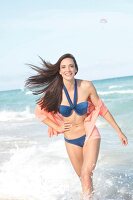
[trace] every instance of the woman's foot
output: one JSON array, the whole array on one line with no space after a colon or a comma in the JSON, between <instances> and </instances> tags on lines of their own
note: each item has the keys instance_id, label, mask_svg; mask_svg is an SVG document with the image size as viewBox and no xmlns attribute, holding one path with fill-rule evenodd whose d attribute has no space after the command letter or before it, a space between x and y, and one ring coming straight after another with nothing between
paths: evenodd
<instances>
[{"instance_id":1,"label":"woman's foot","mask_svg":"<svg viewBox=\"0 0 133 200\"><path fill-rule=\"evenodd\" d=\"M81 196L81 200L92 200L93 198L93 191L91 194L87 192L84 192Z\"/></svg>"}]
</instances>

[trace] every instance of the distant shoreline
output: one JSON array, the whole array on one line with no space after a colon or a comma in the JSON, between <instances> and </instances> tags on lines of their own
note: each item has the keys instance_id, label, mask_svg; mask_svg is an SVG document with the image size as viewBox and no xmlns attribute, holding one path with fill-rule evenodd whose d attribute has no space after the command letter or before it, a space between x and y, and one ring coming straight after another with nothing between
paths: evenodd
<instances>
[{"instance_id":1,"label":"distant shoreline","mask_svg":"<svg viewBox=\"0 0 133 200\"><path fill-rule=\"evenodd\" d=\"M127 76L113 77L100 79L92 80L93 81L100 81L109 80L112 79L110 80L114 79L118 79L129 78L133 78L133 75L127 75Z\"/></svg>"},{"instance_id":2,"label":"distant shoreline","mask_svg":"<svg viewBox=\"0 0 133 200\"><path fill-rule=\"evenodd\" d=\"M115 79L113 80L118 79L129 78L133 78L133 75L128 75L130 76L126 76L114 77L107 78L99 79L94 80L96 79L92 80L90 81L96 82L110 80ZM14 91L19 90L24 90L24 88L14 88L10 89L6 89L0 90L0 92Z\"/></svg>"}]
</instances>

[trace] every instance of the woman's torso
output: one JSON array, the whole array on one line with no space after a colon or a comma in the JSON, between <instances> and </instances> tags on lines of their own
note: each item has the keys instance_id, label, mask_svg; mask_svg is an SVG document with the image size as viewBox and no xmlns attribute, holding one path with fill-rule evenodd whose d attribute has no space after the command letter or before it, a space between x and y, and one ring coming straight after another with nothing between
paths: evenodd
<instances>
[{"instance_id":1,"label":"woman's torso","mask_svg":"<svg viewBox=\"0 0 133 200\"><path fill-rule=\"evenodd\" d=\"M63 115L64 122L70 123L71 125L71 126L70 130L65 132L64 135L66 138L70 139L74 139L79 137L85 134L84 121L87 115L87 113L83 114L84 115L79 115L73 110L72 109L72 114L68 117L64 117ZM88 99L89 95L90 95L88 90L86 89L85 85L85 81L77 79L76 78L77 84L77 104L81 103L82 102L86 102ZM65 105L70 106L68 100L64 91L62 91L62 100L61 105ZM68 91L70 97L73 103L74 91Z\"/></svg>"}]
</instances>

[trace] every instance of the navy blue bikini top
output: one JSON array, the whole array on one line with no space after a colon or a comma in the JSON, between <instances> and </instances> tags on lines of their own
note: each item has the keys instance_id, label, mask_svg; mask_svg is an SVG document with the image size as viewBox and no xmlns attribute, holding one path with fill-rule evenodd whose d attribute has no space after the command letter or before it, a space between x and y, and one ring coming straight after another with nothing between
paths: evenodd
<instances>
[{"instance_id":1,"label":"navy blue bikini top","mask_svg":"<svg viewBox=\"0 0 133 200\"><path fill-rule=\"evenodd\" d=\"M77 104L77 82L75 78L74 91L74 99L72 104L72 102L69 95L67 90L65 86L66 85L63 85L63 89L67 98L68 102L69 102L70 106L64 105L60 105L59 110L59 111L64 117L68 117L72 114L72 110L73 110L79 115L83 115L87 113L88 103L88 101L82 102Z\"/></svg>"}]
</instances>

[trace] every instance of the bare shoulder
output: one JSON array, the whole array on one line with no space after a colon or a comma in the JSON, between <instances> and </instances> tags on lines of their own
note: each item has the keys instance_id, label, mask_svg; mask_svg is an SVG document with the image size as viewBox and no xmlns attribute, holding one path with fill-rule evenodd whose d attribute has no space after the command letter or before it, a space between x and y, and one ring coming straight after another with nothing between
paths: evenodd
<instances>
[{"instance_id":1,"label":"bare shoulder","mask_svg":"<svg viewBox=\"0 0 133 200\"><path fill-rule=\"evenodd\" d=\"M94 86L92 82L93 81L85 80L78 79L79 83L79 85L80 85L82 89L87 90L93 88Z\"/></svg>"},{"instance_id":2,"label":"bare shoulder","mask_svg":"<svg viewBox=\"0 0 133 200\"><path fill-rule=\"evenodd\" d=\"M82 80L78 79L78 84L80 89L81 87L82 92L88 96L89 97L93 92L94 94L95 88L93 84L92 81L86 80Z\"/></svg>"}]
</instances>

